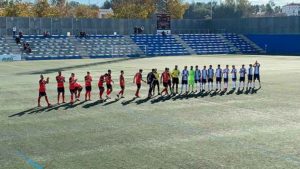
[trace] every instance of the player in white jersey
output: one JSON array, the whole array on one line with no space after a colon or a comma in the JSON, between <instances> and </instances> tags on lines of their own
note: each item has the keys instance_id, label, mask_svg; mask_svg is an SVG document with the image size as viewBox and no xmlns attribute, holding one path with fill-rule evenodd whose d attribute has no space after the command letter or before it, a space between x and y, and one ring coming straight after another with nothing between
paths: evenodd
<instances>
[{"instance_id":1,"label":"player in white jersey","mask_svg":"<svg viewBox=\"0 0 300 169\"><path fill-rule=\"evenodd\" d=\"M220 88L221 91L222 74L222 70L220 66L219 64L216 70L215 77L216 75L216 90L217 92Z\"/></svg>"},{"instance_id":2,"label":"player in white jersey","mask_svg":"<svg viewBox=\"0 0 300 169\"><path fill-rule=\"evenodd\" d=\"M232 77L232 90L235 90L236 88L237 73L237 71L235 67L235 65L232 65L231 75Z\"/></svg>"},{"instance_id":3,"label":"player in white jersey","mask_svg":"<svg viewBox=\"0 0 300 169\"><path fill-rule=\"evenodd\" d=\"M197 93L197 84L199 84L199 89L200 93L202 89L201 86L201 71L198 67L198 65L196 65L195 70L195 76L196 90Z\"/></svg>"},{"instance_id":4,"label":"player in white jersey","mask_svg":"<svg viewBox=\"0 0 300 169\"><path fill-rule=\"evenodd\" d=\"M202 91L203 93L205 90L205 85L206 87L208 73L205 65L202 70L202 75L201 73L202 76L201 77Z\"/></svg>"},{"instance_id":5,"label":"player in white jersey","mask_svg":"<svg viewBox=\"0 0 300 169\"><path fill-rule=\"evenodd\" d=\"M250 64L248 70L248 81L246 89L247 91L248 89L251 90L252 86L253 75L254 71L253 73L253 68L252 64Z\"/></svg>"},{"instance_id":6,"label":"player in white jersey","mask_svg":"<svg viewBox=\"0 0 300 169\"><path fill-rule=\"evenodd\" d=\"M208 89L209 91L213 90L213 84L214 72L214 68L213 70L212 65L210 65L208 71Z\"/></svg>"},{"instance_id":7,"label":"player in white jersey","mask_svg":"<svg viewBox=\"0 0 300 169\"><path fill-rule=\"evenodd\" d=\"M260 63L259 63L256 61L253 66L254 68L254 75L253 88L255 88L255 81L258 80L259 84L259 88L261 88L260 75Z\"/></svg>"},{"instance_id":8,"label":"player in white jersey","mask_svg":"<svg viewBox=\"0 0 300 169\"><path fill-rule=\"evenodd\" d=\"M224 85L224 92L226 92L228 88L228 84L229 70L229 64L228 66L227 64L225 69L223 69L223 73Z\"/></svg>"},{"instance_id":9,"label":"player in white jersey","mask_svg":"<svg viewBox=\"0 0 300 169\"><path fill-rule=\"evenodd\" d=\"M240 92L241 84L243 84L242 87L243 85L243 89L244 91L245 83L245 77L247 73L247 71L244 66L243 64L242 67L239 72L240 74L239 89L238 89Z\"/></svg>"},{"instance_id":10,"label":"player in white jersey","mask_svg":"<svg viewBox=\"0 0 300 169\"><path fill-rule=\"evenodd\" d=\"M183 71L182 72L182 80L181 91L181 95L183 91L183 87L185 86L185 93L189 92L188 91L188 81L189 71L187 70L187 66L185 66Z\"/></svg>"}]
</instances>

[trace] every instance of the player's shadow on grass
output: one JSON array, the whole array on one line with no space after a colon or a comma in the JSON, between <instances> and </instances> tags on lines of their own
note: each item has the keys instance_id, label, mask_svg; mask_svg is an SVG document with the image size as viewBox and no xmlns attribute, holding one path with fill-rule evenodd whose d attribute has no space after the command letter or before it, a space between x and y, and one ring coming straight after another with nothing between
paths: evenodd
<instances>
[{"instance_id":1,"label":"player's shadow on grass","mask_svg":"<svg viewBox=\"0 0 300 169\"><path fill-rule=\"evenodd\" d=\"M149 97L145 97L147 98L141 99L136 101L135 103L138 105L148 102L151 98Z\"/></svg>"},{"instance_id":2,"label":"player's shadow on grass","mask_svg":"<svg viewBox=\"0 0 300 169\"><path fill-rule=\"evenodd\" d=\"M124 100L121 104L124 106L127 105L131 103L137 99L138 98L134 97L132 99L125 101Z\"/></svg>"},{"instance_id":3,"label":"player's shadow on grass","mask_svg":"<svg viewBox=\"0 0 300 169\"><path fill-rule=\"evenodd\" d=\"M228 91L226 95L232 95L235 91L235 89L231 89L229 92Z\"/></svg>"},{"instance_id":4,"label":"player's shadow on grass","mask_svg":"<svg viewBox=\"0 0 300 169\"><path fill-rule=\"evenodd\" d=\"M82 107L86 109L88 109L88 108L96 106L105 102L107 101L105 100L97 100L97 101L83 105Z\"/></svg>"},{"instance_id":5,"label":"player's shadow on grass","mask_svg":"<svg viewBox=\"0 0 300 169\"><path fill-rule=\"evenodd\" d=\"M163 95L165 96L161 96L155 99L151 100L151 104L154 104L160 102L164 102L168 100L173 99L171 98L175 96L173 95Z\"/></svg>"},{"instance_id":6,"label":"player's shadow on grass","mask_svg":"<svg viewBox=\"0 0 300 169\"><path fill-rule=\"evenodd\" d=\"M80 105L84 104L86 101L82 101L78 103L68 104L67 107L66 105L64 110L66 110L70 109L75 108Z\"/></svg>"},{"instance_id":7,"label":"player's shadow on grass","mask_svg":"<svg viewBox=\"0 0 300 169\"><path fill-rule=\"evenodd\" d=\"M49 112L55 110L59 110L61 108L67 107L71 105L70 103L63 103L65 104L61 104L59 105L53 106L47 109L46 112Z\"/></svg>"},{"instance_id":8,"label":"player's shadow on grass","mask_svg":"<svg viewBox=\"0 0 300 169\"><path fill-rule=\"evenodd\" d=\"M256 94L257 92L258 91L262 88L260 87L256 89L256 88L253 89L251 93L252 94Z\"/></svg>"},{"instance_id":9,"label":"player's shadow on grass","mask_svg":"<svg viewBox=\"0 0 300 169\"><path fill-rule=\"evenodd\" d=\"M244 93L244 89L240 90L239 88L236 93L236 95L240 95Z\"/></svg>"},{"instance_id":10,"label":"player's shadow on grass","mask_svg":"<svg viewBox=\"0 0 300 169\"><path fill-rule=\"evenodd\" d=\"M19 117L24 115L27 114L32 114L44 112L46 110L50 108L46 107L42 107L44 108L36 107L35 108L31 108L27 110L22 111L18 113L13 114L13 115L8 116L8 117L12 117L19 116Z\"/></svg>"},{"instance_id":11,"label":"player's shadow on grass","mask_svg":"<svg viewBox=\"0 0 300 169\"><path fill-rule=\"evenodd\" d=\"M108 64L121 62L129 60L138 59L142 58L143 57L138 57L136 58L124 58L116 60L113 60L101 62L96 62L85 64L77 65L73 66L59 67L60 68L47 69L35 71L30 72L26 72L18 73L18 75L36 74L45 74L54 73L58 71L64 71L72 69L76 69L86 67L99 65L103 65Z\"/></svg>"},{"instance_id":12,"label":"player's shadow on grass","mask_svg":"<svg viewBox=\"0 0 300 169\"><path fill-rule=\"evenodd\" d=\"M220 94L216 91L214 91L210 93L210 97L213 97L218 95L216 94Z\"/></svg>"},{"instance_id":13,"label":"player's shadow on grass","mask_svg":"<svg viewBox=\"0 0 300 169\"><path fill-rule=\"evenodd\" d=\"M121 99L115 99L115 100L108 102L107 102L102 106L107 106L117 102Z\"/></svg>"}]
</instances>

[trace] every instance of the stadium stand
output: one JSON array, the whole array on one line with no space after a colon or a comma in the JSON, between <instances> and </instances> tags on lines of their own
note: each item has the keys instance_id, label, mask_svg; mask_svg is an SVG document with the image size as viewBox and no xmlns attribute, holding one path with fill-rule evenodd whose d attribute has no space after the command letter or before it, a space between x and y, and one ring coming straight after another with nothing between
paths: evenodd
<instances>
[{"instance_id":1,"label":"stadium stand","mask_svg":"<svg viewBox=\"0 0 300 169\"><path fill-rule=\"evenodd\" d=\"M1 37L0 35L0 55L4 55L12 53L12 49L10 45L7 41L5 37Z\"/></svg>"},{"instance_id":2,"label":"stadium stand","mask_svg":"<svg viewBox=\"0 0 300 169\"><path fill-rule=\"evenodd\" d=\"M129 39L131 38L126 38L125 36L119 35L90 35L86 37L76 37L76 41L80 44L76 44L78 45L78 49L84 53L81 54L91 58L104 58L117 57L121 57L128 56L129 57L137 55L142 55L135 43L134 43Z\"/></svg>"},{"instance_id":3,"label":"stadium stand","mask_svg":"<svg viewBox=\"0 0 300 169\"><path fill-rule=\"evenodd\" d=\"M172 35L164 35L166 36L158 35L151 35L144 34L140 35L131 35L132 40L140 47L142 51L145 51L146 56L165 56L184 55L190 55L190 53L178 42L176 40Z\"/></svg>"},{"instance_id":4,"label":"stadium stand","mask_svg":"<svg viewBox=\"0 0 300 169\"><path fill-rule=\"evenodd\" d=\"M224 41L220 35L216 34L180 34L179 36L198 54L226 54L235 53L235 50L231 48L229 44Z\"/></svg>"},{"instance_id":5,"label":"stadium stand","mask_svg":"<svg viewBox=\"0 0 300 169\"><path fill-rule=\"evenodd\" d=\"M295 55L293 54L299 55L300 53L300 35L279 35L281 34L276 35L272 35L252 34L247 34L249 35L244 35L248 38L266 51L267 54L276 54Z\"/></svg>"},{"instance_id":6,"label":"stadium stand","mask_svg":"<svg viewBox=\"0 0 300 169\"><path fill-rule=\"evenodd\" d=\"M251 42L241 35L236 34L232 33L227 33L222 35L242 53L245 54L258 54L262 52L254 45Z\"/></svg>"},{"instance_id":7,"label":"stadium stand","mask_svg":"<svg viewBox=\"0 0 300 169\"><path fill-rule=\"evenodd\" d=\"M42 35L24 35L22 39L20 40L23 42L29 43L30 47L31 47L32 51L31 53L27 53L23 52L22 54L24 59L29 60L40 60L61 59L80 59L81 57L75 47L71 41L67 36L61 35L53 35L49 37L45 37ZM21 44L20 47L21 52L23 47Z\"/></svg>"}]
</instances>

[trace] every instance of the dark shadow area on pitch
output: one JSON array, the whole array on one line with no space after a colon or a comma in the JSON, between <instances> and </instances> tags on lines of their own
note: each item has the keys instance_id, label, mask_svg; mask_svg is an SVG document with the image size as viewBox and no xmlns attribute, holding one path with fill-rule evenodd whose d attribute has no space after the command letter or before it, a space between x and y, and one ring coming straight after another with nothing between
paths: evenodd
<instances>
[{"instance_id":1,"label":"dark shadow area on pitch","mask_svg":"<svg viewBox=\"0 0 300 169\"><path fill-rule=\"evenodd\" d=\"M92 107L96 106L105 102L107 101L105 100L97 100L97 101L83 105L82 107L86 109Z\"/></svg>"},{"instance_id":2,"label":"dark shadow area on pitch","mask_svg":"<svg viewBox=\"0 0 300 169\"><path fill-rule=\"evenodd\" d=\"M66 110L74 108L85 103L87 101L82 101L76 104L76 102L73 104L69 104L66 106L65 107L64 111L65 110Z\"/></svg>"},{"instance_id":3,"label":"dark shadow area on pitch","mask_svg":"<svg viewBox=\"0 0 300 169\"><path fill-rule=\"evenodd\" d=\"M31 108L27 110L22 111L18 113L16 113L12 115L8 116L9 117L13 117L17 116L20 117L26 114L32 114L44 112L46 110L50 108L46 107L40 108L38 107L34 107L36 108Z\"/></svg>"},{"instance_id":4,"label":"dark shadow area on pitch","mask_svg":"<svg viewBox=\"0 0 300 169\"><path fill-rule=\"evenodd\" d=\"M238 91L237 90L236 95L238 95L243 94L244 90L245 89L240 90L239 88Z\"/></svg>"},{"instance_id":5,"label":"dark shadow area on pitch","mask_svg":"<svg viewBox=\"0 0 300 169\"><path fill-rule=\"evenodd\" d=\"M172 95L168 95L166 96L161 96L155 99L151 100L151 104L154 104L160 102L164 102L171 99L173 96Z\"/></svg>"},{"instance_id":6,"label":"dark shadow area on pitch","mask_svg":"<svg viewBox=\"0 0 300 169\"><path fill-rule=\"evenodd\" d=\"M231 89L226 95L232 95L235 91L235 89Z\"/></svg>"},{"instance_id":7,"label":"dark shadow area on pitch","mask_svg":"<svg viewBox=\"0 0 300 169\"><path fill-rule=\"evenodd\" d=\"M256 89L254 88L251 93L252 94L257 94L257 92L262 88L260 87Z\"/></svg>"},{"instance_id":8,"label":"dark shadow area on pitch","mask_svg":"<svg viewBox=\"0 0 300 169\"><path fill-rule=\"evenodd\" d=\"M202 98L206 97L210 95L211 91L204 91L206 92L202 92L201 96Z\"/></svg>"},{"instance_id":9,"label":"dark shadow area on pitch","mask_svg":"<svg viewBox=\"0 0 300 169\"><path fill-rule=\"evenodd\" d=\"M220 92L219 93L220 96L224 96L226 92L226 90L224 90Z\"/></svg>"},{"instance_id":10,"label":"dark shadow area on pitch","mask_svg":"<svg viewBox=\"0 0 300 169\"><path fill-rule=\"evenodd\" d=\"M43 74L54 73L58 71L64 71L72 69L76 69L86 67L100 65L110 64L113 63L117 63L129 60L138 59L140 59L144 57L139 57L137 58L126 58L115 60L106 61L102 62L96 62L85 64L70 66L55 68L51 69L47 69L35 71L27 72L17 73L17 75L28 75Z\"/></svg>"},{"instance_id":11,"label":"dark shadow area on pitch","mask_svg":"<svg viewBox=\"0 0 300 169\"><path fill-rule=\"evenodd\" d=\"M118 102L120 99L116 99L114 100L106 103L102 106L107 106L114 103Z\"/></svg>"},{"instance_id":12,"label":"dark shadow area on pitch","mask_svg":"<svg viewBox=\"0 0 300 169\"><path fill-rule=\"evenodd\" d=\"M64 103L62 104L50 107L46 112L49 112L55 110L59 110L60 108L64 108L69 106L72 104L68 103Z\"/></svg>"},{"instance_id":13,"label":"dark shadow area on pitch","mask_svg":"<svg viewBox=\"0 0 300 169\"><path fill-rule=\"evenodd\" d=\"M216 91L212 91L214 92L210 93L210 97L213 97L218 95L216 94L220 94Z\"/></svg>"},{"instance_id":14,"label":"dark shadow area on pitch","mask_svg":"<svg viewBox=\"0 0 300 169\"><path fill-rule=\"evenodd\" d=\"M145 97L147 98L141 99L136 101L135 103L138 105L148 102L151 98L149 97Z\"/></svg>"},{"instance_id":15,"label":"dark shadow area on pitch","mask_svg":"<svg viewBox=\"0 0 300 169\"><path fill-rule=\"evenodd\" d=\"M121 104L124 106L127 105L131 103L137 99L136 97L133 98L129 100L125 101L124 100Z\"/></svg>"}]
</instances>

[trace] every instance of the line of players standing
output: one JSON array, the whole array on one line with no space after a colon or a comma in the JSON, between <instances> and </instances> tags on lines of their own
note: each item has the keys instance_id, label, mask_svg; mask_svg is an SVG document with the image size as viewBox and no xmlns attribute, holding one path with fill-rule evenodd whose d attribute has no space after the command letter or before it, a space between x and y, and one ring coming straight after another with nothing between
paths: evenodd
<instances>
[{"instance_id":1,"label":"line of players standing","mask_svg":"<svg viewBox=\"0 0 300 169\"><path fill-rule=\"evenodd\" d=\"M177 64L171 73L167 67L165 70L161 75L157 71L157 69L153 69L147 76L147 81L143 80L142 75L143 70L141 69L134 75L133 82L136 84L137 88L135 95L136 97L140 97L139 93L143 81L149 85L148 97L151 98L155 92L155 88L157 88L158 95L164 94L168 95L170 89L171 94L178 95L179 78L181 74L181 90L180 94L187 94L191 92L195 93L199 87L199 92L205 92L207 87L209 92L214 90L213 83L216 78L216 85L215 92L226 92L228 90L229 74L231 74L232 84L232 90L235 91L237 86L237 73L240 75L238 91L242 90L243 91L245 87L245 78L248 73L248 81L246 90L250 90L255 88L255 80L259 80L259 85L261 88L260 79L260 65L257 61L253 64L249 64L248 72L243 64L239 71L239 73L233 64L230 72L228 64L222 71L220 64L215 71L211 64L207 70L205 65L201 71L197 65L194 70L193 66L188 70L186 65L181 73L178 69ZM110 95L113 90L112 84L115 82L112 80L111 69L105 74L100 76L98 83L100 101L103 100L103 94L105 90L104 83L106 84L106 99L111 99ZM80 100L80 95L83 88L81 84L78 83L74 73L71 73L69 80L69 87L71 96L70 101L71 104ZM64 88L65 79L60 70L56 76L57 86L57 103L60 104L60 97L62 97L62 103L65 103L65 86ZM49 107L50 105L46 92L46 84L49 83L49 76L45 80L42 74L39 81L39 89L38 106L41 107L40 100L43 95ZM85 96L85 100L87 101L91 100L92 83L93 79L89 71L84 78L86 91ZM124 71L121 70L119 78L119 84L121 89L117 95L118 98L123 98L125 87ZM160 93L160 82L163 83L164 88ZM223 80L224 84L223 91L221 85ZM183 91L184 87L186 91Z\"/></svg>"}]
</instances>

